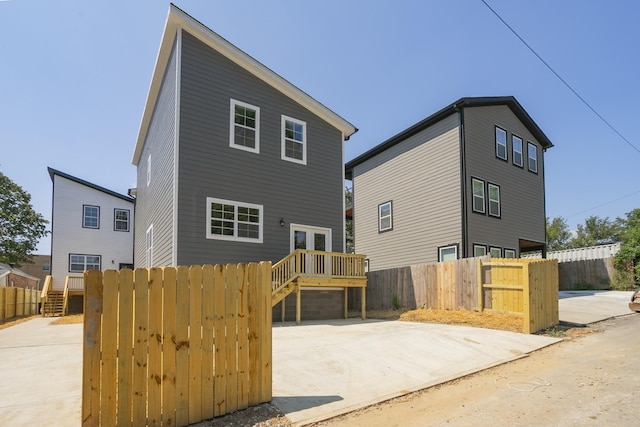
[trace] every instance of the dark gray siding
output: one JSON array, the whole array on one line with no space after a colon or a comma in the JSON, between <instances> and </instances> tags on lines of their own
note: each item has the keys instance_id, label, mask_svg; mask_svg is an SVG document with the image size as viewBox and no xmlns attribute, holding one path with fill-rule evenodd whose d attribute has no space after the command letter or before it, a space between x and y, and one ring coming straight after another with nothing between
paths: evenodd
<instances>
[{"instance_id":1,"label":"dark gray siding","mask_svg":"<svg viewBox=\"0 0 640 427\"><path fill-rule=\"evenodd\" d=\"M176 46L174 45L155 107L147 135L137 168L137 189L135 235L135 254L134 259L136 267L146 266L146 232L149 226L153 224L153 266L172 265L173 223L174 165L176 110L176 91L177 65ZM151 184L147 187L147 160L151 153Z\"/></svg>"},{"instance_id":2,"label":"dark gray siding","mask_svg":"<svg viewBox=\"0 0 640 427\"><path fill-rule=\"evenodd\" d=\"M332 228L332 250L343 251L343 182L342 137L341 132L190 35L184 32L181 70L178 202L178 264L245 262L261 260L277 261L290 252L289 223ZM212 197L263 205L264 209L263 244L206 239L206 197ZM252 153L229 147L230 98L260 107L260 154ZM281 114L307 122L307 166L281 160ZM279 224L281 217L287 223L283 228Z\"/></svg>"},{"instance_id":3,"label":"dark gray siding","mask_svg":"<svg viewBox=\"0 0 640 427\"><path fill-rule=\"evenodd\" d=\"M466 159L466 189L468 228L468 254L472 257L472 243L477 243L518 250L519 238L543 243L545 239L544 171L543 152L539 143L507 106L472 107L464 109ZM496 218L472 212L472 198L471 181L473 177L499 185L501 194L501 218ZM507 130L507 143L508 161L497 158L495 154L495 125ZM513 165L511 139L512 133L522 138L524 147L524 168ZM528 171L526 150L527 141L536 144L538 152L538 174Z\"/></svg>"},{"instance_id":4,"label":"dark gray siding","mask_svg":"<svg viewBox=\"0 0 640 427\"><path fill-rule=\"evenodd\" d=\"M460 168L459 120L456 113L448 117L395 145L356 167L353 172L354 210L354 239L356 252L367 255L371 270L375 270L438 261L438 247L454 244L460 245L462 234ZM378 205L392 200L393 218L393 230L380 233L378 229Z\"/></svg>"}]
</instances>

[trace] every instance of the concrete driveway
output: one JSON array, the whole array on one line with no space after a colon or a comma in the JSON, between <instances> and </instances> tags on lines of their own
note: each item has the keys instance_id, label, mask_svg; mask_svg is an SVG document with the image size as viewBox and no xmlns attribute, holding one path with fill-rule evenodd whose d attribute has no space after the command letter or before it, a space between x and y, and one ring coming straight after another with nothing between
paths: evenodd
<instances>
[{"instance_id":1,"label":"concrete driveway","mask_svg":"<svg viewBox=\"0 0 640 427\"><path fill-rule=\"evenodd\" d=\"M302 424L327 418L416 390L431 386L524 356L528 353L558 341L553 338L468 327L400 322L345 320L322 322L304 322L299 326L291 324L273 324L273 403L284 412L293 423ZM81 401L82 325L49 325L51 318L38 318L0 331L0 425L13 427L54 424L62 427L80 425ZM630 313L627 305L632 293L592 292L586 295L560 296L560 320L578 324L576 314L597 313L597 320ZM606 314L600 309L608 306Z\"/></svg>"}]
</instances>

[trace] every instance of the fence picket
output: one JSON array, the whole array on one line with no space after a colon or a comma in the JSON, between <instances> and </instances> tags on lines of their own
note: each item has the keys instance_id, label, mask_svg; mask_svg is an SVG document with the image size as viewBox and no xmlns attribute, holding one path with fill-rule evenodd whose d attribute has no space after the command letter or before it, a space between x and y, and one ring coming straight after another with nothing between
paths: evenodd
<instances>
[{"instance_id":1,"label":"fence picket","mask_svg":"<svg viewBox=\"0 0 640 427\"><path fill-rule=\"evenodd\" d=\"M116 425L117 408L116 403L117 363L117 335L115 330L111 329L105 329L102 335L102 369L101 386L100 421L102 426ZM118 315L118 277L117 272L110 270L104 272L103 281L104 281L103 296L103 324L108 325L116 324Z\"/></svg>"},{"instance_id":2,"label":"fence picket","mask_svg":"<svg viewBox=\"0 0 640 427\"><path fill-rule=\"evenodd\" d=\"M176 311L177 307L176 288L176 269L172 267L163 267L163 301L162 308L163 316L162 335L163 339L162 354L162 419L163 425L172 426L176 424Z\"/></svg>"},{"instance_id":3,"label":"fence picket","mask_svg":"<svg viewBox=\"0 0 640 427\"><path fill-rule=\"evenodd\" d=\"M201 391L202 407L202 418L207 419L213 418L214 414L213 406L214 396L214 306L215 293L214 284L214 267L211 265L204 265L202 271L202 360L201 365L202 387Z\"/></svg>"},{"instance_id":4,"label":"fence picket","mask_svg":"<svg viewBox=\"0 0 640 427\"><path fill-rule=\"evenodd\" d=\"M189 295L190 291L189 280L189 267L180 266L177 268L176 303L176 338L175 342L176 354L176 425L183 426L189 424L189 332L190 300Z\"/></svg>"},{"instance_id":5,"label":"fence picket","mask_svg":"<svg viewBox=\"0 0 640 427\"><path fill-rule=\"evenodd\" d=\"M162 379L163 375L162 368L162 311L157 308L162 307L162 289L163 285L162 270L159 268L153 268L149 270L148 295L148 367L147 372L148 408L148 426L158 426L162 424Z\"/></svg>"}]
</instances>

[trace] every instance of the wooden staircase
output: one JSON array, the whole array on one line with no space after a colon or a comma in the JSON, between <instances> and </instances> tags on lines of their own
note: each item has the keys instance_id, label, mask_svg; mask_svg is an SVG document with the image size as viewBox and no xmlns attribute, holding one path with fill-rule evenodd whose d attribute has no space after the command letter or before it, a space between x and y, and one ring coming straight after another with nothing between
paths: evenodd
<instances>
[{"instance_id":1,"label":"wooden staircase","mask_svg":"<svg viewBox=\"0 0 640 427\"><path fill-rule=\"evenodd\" d=\"M64 291L49 290L47 294L47 298L43 300L42 307L42 313L43 317L58 316L63 316L65 309L65 298Z\"/></svg>"}]
</instances>

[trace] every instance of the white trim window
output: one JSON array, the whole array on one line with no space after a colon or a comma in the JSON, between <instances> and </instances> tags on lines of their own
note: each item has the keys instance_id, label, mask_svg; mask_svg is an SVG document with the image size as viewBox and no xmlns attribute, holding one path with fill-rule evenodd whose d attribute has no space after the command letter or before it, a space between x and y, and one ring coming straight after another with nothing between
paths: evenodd
<instances>
[{"instance_id":1,"label":"white trim window","mask_svg":"<svg viewBox=\"0 0 640 427\"><path fill-rule=\"evenodd\" d=\"M509 249L505 248L504 251L504 258L516 258L516 251L513 249Z\"/></svg>"},{"instance_id":2,"label":"white trim window","mask_svg":"<svg viewBox=\"0 0 640 427\"><path fill-rule=\"evenodd\" d=\"M515 135L512 135L512 160L514 165L521 167L523 167L523 139Z\"/></svg>"},{"instance_id":3,"label":"white trim window","mask_svg":"<svg viewBox=\"0 0 640 427\"><path fill-rule=\"evenodd\" d=\"M498 185L489 183L488 186L488 205L489 207L488 212L490 216L499 217L501 216L501 207L500 192L500 188Z\"/></svg>"},{"instance_id":4,"label":"white trim window","mask_svg":"<svg viewBox=\"0 0 640 427\"><path fill-rule=\"evenodd\" d=\"M120 231L129 232L130 215L130 211L125 209L121 209L115 208L114 211L114 231Z\"/></svg>"},{"instance_id":5,"label":"white trim window","mask_svg":"<svg viewBox=\"0 0 640 427\"><path fill-rule=\"evenodd\" d=\"M379 233L393 230L393 222L392 205L392 201L389 201L378 205L378 217Z\"/></svg>"},{"instance_id":6,"label":"white trim window","mask_svg":"<svg viewBox=\"0 0 640 427\"><path fill-rule=\"evenodd\" d=\"M69 254L69 272L80 273L90 270L101 270L101 255Z\"/></svg>"},{"instance_id":7,"label":"white trim window","mask_svg":"<svg viewBox=\"0 0 640 427\"><path fill-rule=\"evenodd\" d=\"M438 247L438 258L439 262L442 262L456 260L458 259L458 245L452 245L448 246Z\"/></svg>"},{"instance_id":8,"label":"white trim window","mask_svg":"<svg viewBox=\"0 0 640 427\"><path fill-rule=\"evenodd\" d=\"M530 142L527 143L528 151L528 170L532 172L536 173L538 172L537 151L537 146Z\"/></svg>"},{"instance_id":9,"label":"white trim window","mask_svg":"<svg viewBox=\"0 0 640 427\"><path fill-rule=\"evenodd\" d=\"M146 180L146 185L148 186L150 185L151 177L151 154L149 154L147 160Z\"/></svg>"},{"instance_id":10,"label":"white trim window","mask_svg":"<svg viewBox=\"0 0 640 427\"><path fill-rule=\"evenodd\" d=\"M263 206L261 205L207 197L206 201L207 211L207 221L206 238L211 239L239 241L257 243L262 243L263 239Z\"/></svg>"},{"instance_id":11,"label":"white trim window","mask_svg":"<svg viewBox=\"0 0 640 427\"><path fill-rule=\"evenodd\" d=\"M502 249L499 247L490 247L490 253L491 257L496 258L501 258L502 256Z\"/></svg>"},{"instance_id":12,"label":"white trim window","mask_svg":"<svg viewBox=\"0 0 640 427\"><path fill-rule=\"evenodd\" d=\"M306 165L307 161L307 153L306 122L282 115L282 135L281 158L284 160Z\"/></svg>"},{"instance_id":13,"label":"white trim window","mask_svg":"<svg viewBox=\"0 0 640 427\"><path fill-rule=\"evenodd\" d=\"M91 205L83 205L83 222L82 224L83 228L87 228L98 229L100 228L100 207Z\"/></svg>"},{"instance_id":14,"label":"white trim window","mask_svg":"<svg viewBox=\"0 0 640 427\"><path fill-rule=\"evenodd\" d=\"M260 108L231 98L230 103L230 147L256 153L260 152L260 143L259 139L260 131Z\"/></svg>"},{"instance_id":15,"label":"white trim window","mask_svg":"<svg viewBox=\"0 0 640 427\"><path fill-rule=\"evenodd\" d=\"M146 232L146 267L150 269L153 265L153 225L154 224L150 225Z\"/></svg>"},{"instance_id":16,"label":"white trim window","mask_svg":"<svg viewBox=\"0 0 640 427\"><path fill-rule=\"evenodd\" d=\"M476 257L485 256L487 253L487 245L475 244L473 246L474 257Z\"/></svg>"},{"instance_id":17,"label":"white trim window","mask_svg":"<svg viewBox=\"0 0 640 427\"><path fill-rule=\"evenodd\" d=\"M472 189L473 193L472 208L473 212L476 212L484 214L485 212L485 182L482 180L476 178L472 178Z\"/></svg>"},{"instance_id":18,"label":"white trim window","mask_svg":"<svg viewBox=\"0 0 640 427\"><path fill-rule=\"evenodd\" d=\"M495 135L496 157L501 159L507 161L507 134L506 130L496 126L495 129Z\"/></svg>"}]
</instances>

